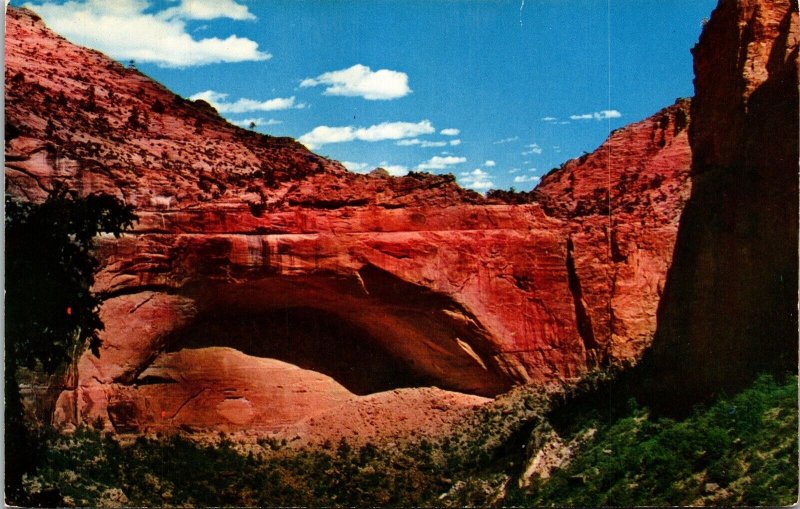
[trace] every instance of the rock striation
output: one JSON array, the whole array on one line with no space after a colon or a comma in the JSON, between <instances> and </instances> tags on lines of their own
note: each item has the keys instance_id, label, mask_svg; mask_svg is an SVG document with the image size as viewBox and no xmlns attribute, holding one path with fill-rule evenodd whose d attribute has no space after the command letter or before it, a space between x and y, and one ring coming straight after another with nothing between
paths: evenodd
<instances>
[{"instance_id":1,"label":"rock striation","mask_svg":"<svg viewBox=\"0 0 800 509\"><path fill-rule=\"evenodd\" d=\"M614 132L597 151L569 162L546 176L528 204L507 204L460 188L450 175L413 174L395 179L380 171L360 176L288 139L266 136L230 125L205 103L184 100L137 71L126 68L95 51L75 46L49 30L32 11L9 8L6 33L6 187L18 199L41 200L57 182L84 193L107 192L135 206L141 222L121 239L99 238L97 250L101 263L94 290L105 298L100 315L106 325L100 358L84 353L56 406L53 421L61 427L94 422L112 430L180 427L270 429L306 415L305 408L329 408L373 394L408 387L426 386L490 397L520 383L542 383L576 377L595 366L637 360L653 338L657 306L671 258L680 213L690 192L689 101L682 100L647 119Z\"/></svg>"},{"instance_id":2,"label":"rock striation","mask_svg":"<svg viewBox=\"0 0 800 509\"><path fill-rule=\"evenodd\" d=\"M693 51L696 80L689 135L693 156L693 190L682 216L674 259L659 314L658 332L649 363L656 375L653 400L684 407L721 391L733 391L747 384L753 375L761 371L796 371L798 320L798 49L800 35L796 0L721 0Z\"/></svg>"}]
</instances>

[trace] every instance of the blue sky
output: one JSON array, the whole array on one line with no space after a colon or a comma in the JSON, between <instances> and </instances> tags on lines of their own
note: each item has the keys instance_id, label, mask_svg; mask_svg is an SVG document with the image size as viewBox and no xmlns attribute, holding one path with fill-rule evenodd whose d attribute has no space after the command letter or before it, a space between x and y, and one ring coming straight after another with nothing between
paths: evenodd
<instances>
[{"instance_id":1,"label":"blue sky","mask_svg":"<svg viewBox=\"0 0 800 509\"><path fill-rule=\"evenodd\" d=\"M215 104L226 118L246 124L255 121L259 132L300 139L318 153L344 162L355 171L367 171L382 165L396 175L412 169L455 174L461 184L483 192L489 188L531 189L539 176L568 159L596 149L611 130L646 117L680 97L693 95L691 49L717 0L578 0L472 1L136 0L95 0L11 2L33 8L59 33L78 43L96 48L122 61L134 59L139 69L185 97L202 97Z\"/></svg>"}]
</instances>

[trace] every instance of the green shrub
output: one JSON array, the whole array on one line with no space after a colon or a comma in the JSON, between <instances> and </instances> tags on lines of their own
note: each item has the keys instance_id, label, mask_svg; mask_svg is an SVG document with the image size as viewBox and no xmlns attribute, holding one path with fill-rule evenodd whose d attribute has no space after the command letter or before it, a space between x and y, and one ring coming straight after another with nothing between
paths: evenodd
<instances>
[{"instance_id":1,"label":"green shrub","mask_svg":"<svg viewBox=\"0 0 800 509\"><path fill-rule=\"evenodd\" d=\"M555 400L532 388L519 388L470 414L446 437L357 445L343 440L325 447L291 449L271 439L261 439L255 452L241 453L242 447L224 437L217 445L205 445L177 436L155 439L140 437L128 446L90 429L80 429L72 435L41 435L47 454L45 466L27 485L29 491L43 493L57 488L64 500L75 505L94 506L111 495L137 506L189 505L194 506L468 506L505 505L528 506L583 505L790 504L797 498L797 399L796 376L780 382L763 376L752 387L733 397L720 400L682 420L653 419L632 401L612 415L576 407L569 420L569 397L559 400L559 428L546 421ZM567 442L591 429L598 430L578 446L570 463L546 480L535 480L529 488L519 489L516 484L528 458L555 431ZM573 396L597 390L595 381L571 389Z\"/></svg>"}]
</instances>

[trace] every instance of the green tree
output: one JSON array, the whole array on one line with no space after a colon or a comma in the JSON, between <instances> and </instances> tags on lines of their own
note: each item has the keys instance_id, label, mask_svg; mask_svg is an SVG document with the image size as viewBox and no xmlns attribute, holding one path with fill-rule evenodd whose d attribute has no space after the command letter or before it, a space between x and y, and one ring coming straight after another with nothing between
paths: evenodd
<instances>
[{"instance_id":1,"label":"green tree","mask_svg":"<svg viewBox=\"0 0 800 509\"><path fill-rule=\"evenodd\" d=\"M99 356L100 341L98 333L104 327L98 315L100 299L90 291L99 262L92 254L93 239L102 232L119 236L124 229L131 227L136 217L131 208L110 195L96 194L81 198L74 192L59 186L54 189L42 204L33 204L6 197L5 396L6 406L6 501L20 502L22 478L25 473L32 473L36 468L37 452L24 421L18 378L19 368L25 367L51 374L88 346L95 355Z\"/></svg>"}]
</instances>

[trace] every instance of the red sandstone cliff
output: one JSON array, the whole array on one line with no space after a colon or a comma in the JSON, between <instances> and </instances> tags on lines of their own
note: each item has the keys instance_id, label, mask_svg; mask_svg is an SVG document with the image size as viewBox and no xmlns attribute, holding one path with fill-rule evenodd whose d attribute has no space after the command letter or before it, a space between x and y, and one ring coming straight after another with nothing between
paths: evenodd
<instances>
[{"instance_id":1,"label":"red sandstone cliff","mask_svg":"<svg viewBox=\"0 0 800 509\"><path fill-rule=\"evenodd\" d=\"M415 175L399 178L350 174L339 164L313 154L292 140L264 136L231 126L206 104L184 101L137 71L126 69L97 52L73 45L49 31L30 11L8 9L6 38L7 192L24 199L40 200L57 180L84 193L108 192L135 206L142 221L122 239L98 239L98 252L102 262L95 289L106 298L100 314L106 325L100 359L86 353L79 361L77 381L60 397L54 419L60 425L99 421L118 430L180 426L268 429L304 415L303 406L319 411L393 387L430 385L480 395L493 395L515 384L575 377L594 365L638 358L653 336L657 303L670 262L680 211L689 192L688 101L682 101L645 120L614 132L596 153L571 161L542 181L536 202L524 205L493 204L457 186L450 176ZM307 376L271 359L305 369Z\"/></svg>"},{"instance_id":2,"label":"red sandstone cliff","mask_svg":"<svg viewBox=\"0 0 800 509\"><path fill-rule=\"evenodd\" d=\"M659 316L658 334L648 366L656 373L656 401L687 405L720 391L732 391L744 386L759 371L797 370L798 222L798 49L800 37L797 0L721 0L694 50L696 75L690 138L693 154L693 190L682 217L675 254Z\"/></svg>"}]
</instances>

